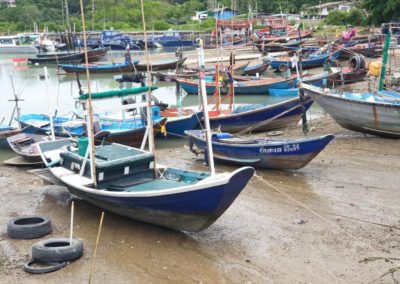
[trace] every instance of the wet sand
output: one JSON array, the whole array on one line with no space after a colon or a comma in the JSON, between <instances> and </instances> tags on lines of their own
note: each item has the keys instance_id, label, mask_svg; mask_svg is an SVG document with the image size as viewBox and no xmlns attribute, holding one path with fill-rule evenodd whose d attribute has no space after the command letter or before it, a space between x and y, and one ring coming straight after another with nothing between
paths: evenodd
<instances>
[{"instance_id":1,"label":"wet sand","mask_svg":"<svg viewBox=\"0 0 400 284\"><path fill-rule=\"evenodd\" d=\"M261 170L256 171L266 182L254 177L232 206L218 221L206 230L199 233L180 233L134 221L106 212L94 268L92 283L399 283L400 271L383 275L390 269L400 265L378 257L400 257L400 197L399 190L400 176L400 141L367 136L341 128L326 115L310 122L310 136L333 133L338 137L307 166L301 170L284 172ZM89 275L101 210L81 200L72 197L64 187L44 184L42 180L21 169L0 165L0 249L0 283L88 283ZM74 236L84 241L85 249L84 256L59 271L43 275L31 275L24 272L21 265L31 257L31 246L38 240L11 240L6 235L6 224L10 218L21 215L42 214L51 218L55 230L47 237L69 237L69 206L71 200L75 200L75 217ZM202 162L195 159L186 146L184 141L158 141L158 161L168 165L177 165L193 169L202 169ZM288 133L301 136L300 126L292 127ZM218 171L235 169L229 166L218 165ZM379 259L364 262L363 260L372 256Z\"/></svg>"}]
</instances>

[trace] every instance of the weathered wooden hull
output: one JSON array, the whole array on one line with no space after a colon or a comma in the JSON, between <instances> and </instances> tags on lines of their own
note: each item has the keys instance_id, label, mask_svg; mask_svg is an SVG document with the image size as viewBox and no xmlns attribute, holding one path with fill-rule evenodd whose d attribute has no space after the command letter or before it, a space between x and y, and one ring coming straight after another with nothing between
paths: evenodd
<instances>
[{"instance_id":1,"label":"weathered wooden hull","mask_svg":"<svg viewBox=\"0 0 400 284\"><path fill-rule=\"evenodd\" d=\"M284 170L292 170L299 169L305 166L327 146L334 137L333 135L325 135L325 136L307 139L287 140L282 140L262 139L254 138L254 143L225 143L223 139L219 140L213 140L212 145L213 145L214 159L221 162L243 166L252 166L256 168L262 168ZM187 131L189 138L189 144L192 150L193 144L204 152L207 146L206 141L202 135L203 130L196 130L194 131Z\"/></svg>"},{"instance_id":2,"label":"weathered wooden hull","mask_svg":"<svg viewBox=\"0 0 400 284\"><path fill-rule=\"evenodd\" d=\"M129 73L134 71L134 67L132 63L127 65L123 64L116 64L114 65L108 65L104 66L98 65L89 65L89 72L93 74L114 73ZM86 66L84 65L76 65L58 64L59 68L61 68L67 73L79 73L81 74L86 73Z\"/></svg>"},{"instance_id":3,"label":"weathered wooden hull","mask_svg":"<svg viewBox=\"0 0 400 284\"><path fill-rule=\"evenodd\" d=\"M236 95L267 95L270 88L277 89L286 89L294 86L295 77L287 79L275 80L276 81L265 79L267 80L249 81L245 81L239 82L234 86L234 90ZM191 80L177 79L181 87L189 94L198 94L198 82ZM215 94L215 83L206 83L206 91L208 95ZM228 93L228 88L220 88L221 93Z\"/></svg>"},{"instance_id":4,"label":"weathered wooden hull","mask_svg":"<svg viewBox=\"0 0 400 284\"><path fill-rule=\"evenodd\" d=\"M372 134L374 135L391 138L400 138L400 105L354 100L336 96L323 94L321 90L317 88L311 88L308 86L303 86L304 91L312 97L325 111L331 115L334 120L344 128L359 132Z\"/></svg>"},{"instance_id":5,"label":"weathered wooden hull","mask_svg":"<svg viewBox=\"0 0 400 284\"><path fill-rule=\"evenodd\" d=\"M301 117L303 107L300 98L294 98L275 104L256 108L251 110L238 112L219 116L210 116L210 126L214 129L219 128L223 131L230 132L238 132L262 122L271 119L268 123L262 124L257 128L252 130L257 132L278 130L286 128L288 125L298 123ZM305 112L313 103L308 96L304 104ZM274 119L272 118L281 114L287 112L281 116Z\"/></svg>"},{"instance_id":6,"label":"weathered wooden hull","mask_svg":"<svg viewBox=\"0 0 400 284\"><path fill-rule=\"evenodd\" d=\"M173 69L171 70L177 69L182 66L186 58L185 58L174 61L165 63L154 64L156 63L150 64L150 70L156 71L159 70L166 70ZM147 69L147 65L145 64L135 64L135 67L137 71L146 71Z\"/></svg>"}]
</instances>

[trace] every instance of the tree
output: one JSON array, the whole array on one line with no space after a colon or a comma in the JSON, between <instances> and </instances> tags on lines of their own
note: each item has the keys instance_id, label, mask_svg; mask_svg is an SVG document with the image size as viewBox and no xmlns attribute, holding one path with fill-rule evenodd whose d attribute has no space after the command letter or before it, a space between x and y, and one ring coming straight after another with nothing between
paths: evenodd
<instances>
[{"instance_id":1,"label":"tree","mask_svg":"<svg viewBox=\"0 0 400 284\"><path fill-rule=\"evenodd\" d=\"M362 7L366 8L371 14L368 19L371 24L378 24L391 21L395 17L400 16L400 0L384 0L386 1L378 0L363 0Z\"/></svg>"}]
</instances>

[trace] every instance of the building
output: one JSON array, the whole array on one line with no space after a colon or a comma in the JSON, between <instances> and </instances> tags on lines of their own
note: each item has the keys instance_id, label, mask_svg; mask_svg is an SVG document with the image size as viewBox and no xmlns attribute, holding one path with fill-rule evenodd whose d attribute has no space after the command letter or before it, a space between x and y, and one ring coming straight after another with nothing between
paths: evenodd
<instances>
[{"instance_id":1,"label":"building","mask_svg":"<svg viewBox=\"0 0 400 284\"><path fill-rule=\"evenodd\" d=\"M9 7L16 7L16 0L1 0L0 2L1 4L6 6Z\"/></svg>"},{"instance_id":2,"label":"building","mask_svg":"<svg viewBox=\"0 0 400 284\"><path fill-rule=\"evenodd\" d=\"M354 7L355 3L350 1L338 1L336 2L330 2L308 7L302 12L302 16L319 16L323 18L327 17L330 12L336 10L342 11L346 11L346 12L350 10Z\"/></svg>"},{"instance_id":3,"label":"building","mask_svg":"<svg viewBox=\"0 0 400 284\"><path fill-rule=\"evenodd\" d=\"M198 11L194 17L192 17L192 20L197 20L199 21L204 20L211 17L220 20L228 20L232 18L237 15L237 11L233 10L229 8L219 8L210 10L202 11Z\"/></svg>"}]
</instances>

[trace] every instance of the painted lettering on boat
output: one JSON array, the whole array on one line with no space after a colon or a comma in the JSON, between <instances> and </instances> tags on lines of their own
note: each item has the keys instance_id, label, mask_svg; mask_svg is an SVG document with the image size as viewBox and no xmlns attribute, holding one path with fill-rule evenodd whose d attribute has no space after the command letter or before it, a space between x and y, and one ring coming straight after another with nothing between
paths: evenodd
<instances>
[{"instance_id":1,"label":"painted lettering on boat","mask_svg":"<svg viewBox=\"0 0 400 284\"><path fill-rule=\"evenodd\" d=\"M275 153L279 153L286 152L284 153L297 151L300 149L300 145L296 143L295 144L291 144L283 145L283 147L271 148L260 148L260 150L259 150L261 154Z\"/></svg>"}]
</instances>

